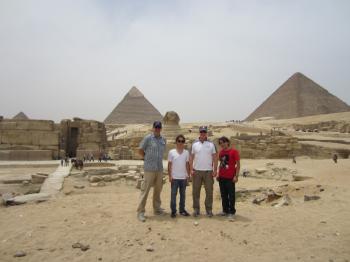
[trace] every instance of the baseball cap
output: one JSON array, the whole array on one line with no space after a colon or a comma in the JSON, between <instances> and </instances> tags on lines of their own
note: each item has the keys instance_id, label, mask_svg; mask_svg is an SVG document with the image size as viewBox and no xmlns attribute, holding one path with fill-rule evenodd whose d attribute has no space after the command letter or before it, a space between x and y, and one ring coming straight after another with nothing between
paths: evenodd
<instances>
[{"instance_id":1,"label":"baseball cap","mask_svg":"<svg viewBox=\"0 0 350 262\"><path fill-rule=\"evenodd\" d=\"M153 128L162 128L162 123L159 121L155 121L153 124Z\"/></svg>"},{"instance_id":2,"label":"baseball cap","mask_svg":"<svg viewBox=\"0 0 350 262\"><path fill-rule=\"evenodd\" d=\"M200 126L199 128L199 132L207 132L208 130L207 131L207 126Z\"/></svg>"}]
</instances>

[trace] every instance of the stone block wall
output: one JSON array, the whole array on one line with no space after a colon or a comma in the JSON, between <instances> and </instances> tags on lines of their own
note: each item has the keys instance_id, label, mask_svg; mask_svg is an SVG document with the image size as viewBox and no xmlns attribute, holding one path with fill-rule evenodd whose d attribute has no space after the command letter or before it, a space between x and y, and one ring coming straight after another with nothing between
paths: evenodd
<instances>
[{"instance_id":1,"label":"stone block wall","mask_svg":"<svg viewBox=\"0 0 350 262\"><path fill-rule=\"evenodd\" d=\"M59 152L59 131L52 120L18 120L2 119L0 122L0 160L49 160L58 158Z\"/></svg>"}]
</instances>

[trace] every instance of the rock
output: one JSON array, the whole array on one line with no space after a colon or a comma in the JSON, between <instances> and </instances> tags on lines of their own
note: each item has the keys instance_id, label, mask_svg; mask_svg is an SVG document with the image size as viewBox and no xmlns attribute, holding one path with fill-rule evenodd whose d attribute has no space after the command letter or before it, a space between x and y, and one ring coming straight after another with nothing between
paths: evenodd
<instances>
[{"instance_id":1,"label":"rock","mask_svg":"<svg viewBox=\"0 0 350 262\"><path fill-rule=\"evenodd\" d=\"M257 174L262 174L268 171L267 170L266 168L256 168L255 171Z\"/></svg>"},{"instance_id":2,"label":"rock","mask_svg":"<svg viewBox=\"0 0 350 262\"><path fill-rule=\"evenodd\" d=\"M15 257L22 257L26 256L26 252L24 251L17 251L14 256Z\"/></svg>"},{"instance_id":3,"label":"rock","mask_svg":"<svg viewBox=\"0 0 350 262\"><path fill-rule=\"evenodd\" d=\"M254 199L253 199L252 203L255 204L260 205L261 201L262 202L267 198L264 196L260 196L262 197L257 197Z\"/></svg>"},{"instance_id":4,"label":"rock","mask_svg":"<svg viewBox=\"0 0 350 262\"><path fill-rule=\"evenodd\" d=\"M111 175L103 175L103 181L107 182L111 182L112 180L112 179Z\"/></svg>"},{"instance_id":5,"label":"rock","mask_svg":"<svg viewBox=\"0 0 350 262\"><path fill-rule=\"evenodd\" d=\"M321 187L319 191L322 192L326 190L322 188Z\"/></svg>"},{"instance_id":6,"label":"rock","mask_svg":"<svg viewBox=\"0 0 350 262\"><path fill-rule=\"evenodd\" d=\"M90 176L89 178L89 182L95 183L98 182L99 182L103 179L101 177L97 176Z\"/></svg>"},{"instance_id":7,"label":"rock","mask_svg":"<svg viewBox=\"0 0 350 262\"><path fill-rule=\"evenodd\" d=\"M79 189L83 189L86 187L82 185L74 185L74 188Z\"/></svg>"},{"instance_id":8,"label":"rock","mask_svg":"<svg viewBox=\"0 0 350 262\"><path fill-rule=\"evenodd\" d=\"M27 186L31 183L29 181L25 180L23 181L22 182L23 187L24 186Z\"/></svg>"},{"instance_id":9,"label":"rock","mask_svg":"<svg viewBox=\"0 0 350 262\"><path fill-rule=\"evenodd\" d=\"M44 182L47 177L47 176L36 174L32 174L31 177L31 182L34 184L42 184Z\"/></svg>"},{"instance_id":10,"label":"rock","mask_svg":"<svg viewBox=\"0 0 350 262\"><path fill-rule=\"evenodd\" d=\"M50 195L46 193L37 193L35 194L30 194L18 196L12 198L7 200L6 204L23 204L29 202L40 202L48 200L50 197Z\"/></svg>"},{"instance_id":11,"label":"rock","mask_svg":"<svg viewBox=\"0 0 350 262\"><path fill-rule=\"evenodd\" d=\"M83 251L86 251L91 248L89 247L91 246L83 244L79 242L75 243L72 245L72 248L79 248Z\"/></svg>"},{"instance_id":12,"label":"rock","mask_svg":"<svg viewBox=\"0 0 350 262\"><path fill-rule=\"evenodd\" d=\"M305 203L307 201L317 200L320 199L320 196L313 195L313 196L304 195L304 199Z\"/></svg>"},{"instance_id":13,"label":"rock","mask_svg":"<svg viewBox=\"0 0 350 262\"><path fill-rule=\"evenodd\" d=\"M293 181L303 181L309 179L311 179L311 177L296 175L292 174L294 175L292 175Z\"/></svg>"},{"instance_id":14,"label":"rock","mask_svg":"<svg viewBox=\"0 0 350 262\"><path fill-rule=\"evenodd\" d=\"M153 246L151 245L149 245L146 249L146 251L151 252L155 251L154 250Z\"/></svg>"},{"instance_id":15,"label":"rock","mask_svg":"<svg viewBox=\"0 0 350 262\"><path fill-rule=\"evenodd\" d=\"M143 181L143 179L138 179L136 184L136 188L139 189L141 189L141 185Z\"/></svg>"},{"instance_id":16,"label":"rock","mask_svg":"<svg viewBox=\"0 0 350 262\"><path fill-rule=\"evenodd\" d=\"M102 181L100 182L98 182L97 185L98 187L102 187L106 186L106 183Z\"/></svg>"},{"instance_id":17,"label":"rock","mask_svg":"<svg viewBox=\"0 0 350 262\"><path fill-rule=\"evenodd\" d=\"M268 192L267 195L267 202L271 202L282 197L282 195L276 193L272 190Z\"/></svg>"},{"instance_id":18,"label":"rock","mask_svg":"<svg viewBox=\"0 0 350 262\"><path fill-rule=\"evenodd\" d=\"M113 181L115 181L121 179L120 175L118 174L115 174L111 175L112 182Z\"/></svg>"},{"instance_id":19,"label":"rock","mask_svg":"<svg viewBox=\"0 0 350 262\"><path fill-rule=\"evenodd\" d=\"M199 222L198 221L194 221L193 225L194 223L194 226L198 226L199 224Z\"/></svg>"},{"instance_id":20,"label":"rock","mask_svg":"<svg viewBox=\"0 0 350 262\"><path fill-rule=\"evenodd\" d=\"M0 197L2 197L2 201L4 205L7 205L8 204L8 200L13 198L14 197L13 193L5 193Z\"/></svg>"},{"instance_id":21,"label":"rock","mask_svg":"<svg viewBox=\"0 0 350 262\"><path fill-rule=\"evenodd\" d=\"M290 197L288 196L290 195L287 195L283 196L281 200L274 206L276 207L287 206L291 204L291 202L292 202Z\"/></svg>"}]
</instances>

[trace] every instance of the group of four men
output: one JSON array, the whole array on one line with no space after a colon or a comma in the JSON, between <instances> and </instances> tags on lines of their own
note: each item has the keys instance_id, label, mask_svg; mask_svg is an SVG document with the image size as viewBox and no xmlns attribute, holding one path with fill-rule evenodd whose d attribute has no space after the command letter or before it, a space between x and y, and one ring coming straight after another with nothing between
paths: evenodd
<instances>
[{"instance_id":1,"label":"group of four men","mask_svg":"<svg viewBox=\"0 0 350 262\"><path fill-rule=\"evenodd\" d=\"M199 137L192 145L190 152L185 149L185 136L179 135L175 138L176 148L169 151L168 158L168 173L171 184L171 199L170 203L171 211L171 217L175 218L177 213L176 206L176 197L178 190L180 194L179 214L185 216L190 216L185 207L185 193L189 178L192 177L193 215L196 217L200 215L200 192L203 183L206 192L205 203L206 215L212 218L213 194L214 177L219 181L222 203L222 212L218 215L227 216L232 220L235 213L235 184L238 180L240 165L240 159L238 151L230 147L230 142L228 138L224 137L219 138L219 144L222 150L218 153L214 143L208 140L207 133L208 131L206 125L199 128ZM161 207L161 200L160 195L162 190L163 180L163 156L166 146L166 142L165 138L161 136L162 123L156 120L153 124L153 132L145 137L140 144L139 152L144 160L144 180L141 186L141 192L139 204L137 210L137 218L144 223L145 219L145 207L150 189L153 187L153 208L156 215L164 214L164 210ZM218 159L220 163L218 168Z\"/></svg>"}]
</instances>

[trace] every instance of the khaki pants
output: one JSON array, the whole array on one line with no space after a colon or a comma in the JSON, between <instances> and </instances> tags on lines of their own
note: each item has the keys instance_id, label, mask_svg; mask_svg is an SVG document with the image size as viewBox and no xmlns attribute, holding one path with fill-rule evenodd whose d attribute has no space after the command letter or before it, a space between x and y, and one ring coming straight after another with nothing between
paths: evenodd
<instances>
[{"instance_id":1,"label":"khaki pants","mask_svg":"<svg viewBox=\"0 0 350 262\"><path fill-rule=\"evenodd\" d=\"M193 187L193 207L195 211L199 211L200 209L200 194L202 183L204 183L205 193L206 191L205 203L205 207L207 212L211 212L212 210L213 198L213 188L214 180L212 175L213 171L209 170L207 171L203 171L195 170L192 183Z\"/></svg>"},{"instance_id":2,"label":"khaki pants","mask_svg":"<svg viewBox=\"0 0 350 262\"><path fill-rule=\"evenodd\" d=\"M137 210L138 213L145 212L145 208L149 192L152 186L154 187L153 190L153 205L154 211L156 211L160 210L161 204L160 194L161 194L163 183L163 172L161 171L159 172L145 172L144 175L144 180L141 186L141 192L140 196L139 203Z\"/></svg>"}]
</instances>

